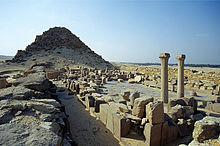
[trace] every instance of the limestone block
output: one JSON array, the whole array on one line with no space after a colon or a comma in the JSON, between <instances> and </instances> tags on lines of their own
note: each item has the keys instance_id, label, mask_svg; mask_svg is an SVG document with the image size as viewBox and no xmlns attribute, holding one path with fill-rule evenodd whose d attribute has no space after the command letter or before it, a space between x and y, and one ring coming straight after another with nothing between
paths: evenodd
<instances>
[{"instance_id":1,"label":"limestone block","mask_svg":"<svg viewBox=\"0 0 220 146\"><path fill-rule=\"evenodd\" d=\"M123 99L128 100L130 95L130 91L124 91L122 94Z\"/></svg>"},{"instance_id":2,"label":"limestone block","mask_svg":"<svg viewBox=\"0 0 220 146\"><path fill-rule=\"evenodd\" d=\"M95 89L95 91L98 91L99 90L99 86L97 84L93 83L89 83L91 88Z\"/></svg>"},{"instance_id":3,"label":"limestone block","mask_svg":"<svg viewBox=\"0 0 220 146\"><path fill-rule=\"evenodd\" d=\"M146 123L144 128L145 144L148 146L160 146L161 142L160 144L161 140L161 132L162 124L160 123L161 124L151 125L150 123Z\"/></svg>"},{"instance_id":4,"label":"limestone block","mask_svg":"<svg viewBox=\"0 0 220 146\"><path fill-rule=\"evenodd\" d=\"M117 75L117 79L127 80L127 75Z\"/></svg>"},{"instance_id":5,"label":"limestone block","mask_svg":"<svg viewBox=\"0 0 220 146\"><path fill-rule=\"evenodd\" d=\"M75 85L76 93L79 94L80 92L79 83L76 83Z\"/></svg>"},{"instance_id":6,"label":"limestone block","mask_svg":"<svg viewBox=\"0 0 220 146\"><path fill-rule=\"evenodd\" d=\"M123 79L119 79L116 81L120 82L124 82L124 80Z\"/></svg>"},{"instance_id":7,"label":"limestone block","mask_svg":"<svg viewBox=\"0 0 220 146\"><path fill-rule=\"evenodd\" d=\"M100 104L100 119L103 123L105 126L107 124L108 110L109 112L110 108L108 104Z\"/></svg>"},{"instance_id":8,"label":"limestone block","mask_svg":"<svg viewBox=\"0 0 220 146\"><path fill-rule=\"evenodd\" d=\"M70 84L70 90L75 91L75 82L72 80Z\"/></svg>"},{"instance_id":9,"label":"limestone block","mask_svg":"<svg viewBox=\"0 0 220 146\"><path fill-rule=\"evenodd\" d=\"M96 99L98 99L102 97L102 94L96 93L92 93L91 95Z\"/></svg>"},{"instance_id":10,"label":"limestone block","mask_svg":"<svg viewBox=\"0 0 220 146\"><path fill-rule=\"evenodd\" d=\"M212 106L212 111L219 113L220 113L220 103L213 103Z\"/></svg>"},{"instance_id":11,"label":"limestone block","mask_svg":"<svg viewBox=\"0 0 220 146\"><path fill-rule=\"evenodd\" d=\"M87 108L89 109L90 107L94 107L95 100L93 96L86 96L85 99L85 103Z\"/></svg>"},{"instance_id":12,"label":"limestone block","mask_svg":"<svg viewBox=\"0 0 220 146\"><path fill-rule=\"evenodd\" d=\"M187 136L191 134L191 132L187 124L186 120L182 119L178 119L178 121L177 125L179 129L179 132L180 136Z\"/></svg>"},{"instance_id":13,"label":"limestone block","mask_svg":"<svg viewBox=\"0 0 220 146\"><path fill-rule=\"evenodd\" d=\"M128 113L129 112L128 107L124 104L120 103L110 102L109 105L110 105L110 109L116 113L118 112L118 113L122 112L120 113Z\"/></svg>"},{"instance_id":14,"label":"limestone block","mask_svg":"<svg viewBox=\"0 0 220 146\"><path fill-rule=\"evenodd\" d=\"M185 98L179 98L170 100L168 104L168 110L171 110L169 109L177 105L185 106L189 106L193 107L193 110L196 111L197 109L197 102L193 97L189 98L183 97Z\"/></svg>"},{"instance_id":15,"label":"limestone block","mask_svg":"<svg viewBox=\"0 0 220 146\"><path fill-rule=\"evenodd\" d=\"M139 97L141 98L136 98L134 102L134 106L132 110L132 114L135 116L142 118L143 117L145 112L145 107L147 103L148 105L148 103L153 101L153 98L151 97Z\"/></svg>"},{"instance_id":16,"label":"limestone block","mask_svg":"<svg viewBox=\"0 0 220 146\"><path fill-rule=\"evenodd\" d=\"M103 98L105 102L109 102L113 101L113 97L108 95L105 95L101 97Z\"/></svg>"},{"instance_id":17,"label":"limestone block","mask_svg":"<svg viewBox=\"0 0 220 146\"><path fill-rule=\"evenodd\" d=\"M164 121L164 112L163 103L161 102L151 102L147 104L146 107L146 117L152 125L159 124L159 123L163 123Z\"/></svg>"},{"instance_id":18,"label":"limestone block","mask_svg":"<svg viewBox=\"0 0 220 146\"><path fill-rule=\"evenodd\" d=\"M215 98L217 99L215 101L218 103L220 103L220 96Z\"/></svg>"},{"instance_id":19,"label":"limestone block","mask_svg":"<svg viewBox=\"0 0 220 146\"><path fill-rule=\"evenodd\" d=\"M219 146L220 144L220 137L217 139L210 139L206 141L205 141L202 143L199 142L195 140L191 141L188 145L189 146Z\"/></svg>"},{"instance_id":20,"label":"limestone block","mask_svg":"<svg viewBox=\"0 0 220 146\"><path fill-rule=\"evenodd\" d=\"M91 95L92 93L96 93L96 90L92 88L88 87L87 87L84 89L88 92L87 93Z\"/></svg>"},{"instance_id":21,"label":"limestone block","mask_svg":"<svg viewBox=\"0 0 220 146\"><path fill-rule=\"evenodd\" d=\"M194 122L200 120L202 120L204 116L200 113L199 114L191 115L190 117Z\"/></svg>"},{"instance_id":22,"label":"limestone block","mask_svg":"<svg viewBox=\"0 0 220 146\"><path fill-rule=\"evenodd\" d=\"M141 118L135 116L128 113L126 113L126 118L131 120L132 122L136 124L140 124L142 120ZM144 119L144 118L143 117L143 119ZM145 119L146 119L146 118L145 117ZM146 122L147 122L147 121L146 120Z\"/></svg>"},{"instance_id":23,"label":"limestone block","mask_svg":"<svg viewBox=\"0 0 220 146\"><path fill-rule=\"evenodd\" d=\"M169 100L168 105L168 110L177 105L179 105L186 106L186 105L183 99L181 98L176 98L178 99L173 99Z\"/></svg>"},{"instance_id":24,"label":"limestone block","mask_svg":"<svg viewBox=\"0 0 220 146\"><path fill-rule=\"evenodd\" d=\"M49 79L57 79L60 74L60 72L59 71L51 70L46 70L46 77Z\"/></svg>"},{"instance_id":25,"label":"limestone block","mask_svg":"<svg viewBox=\"0 0 220 146\"><path fill-rule=\"evenodd\" d=\"M169 143L177 139L178 137L178 127L175 125L168 125L168 132L167 139L167 143Z\"/></svg>"},{"instance_id":26,"label":"limestone block","mask_svg":"<svg viewBox=\"0 0 220 146\"><path fill-rule=\"evenodd\" d=\"M190 116L194 113L193 108L194 107L189 106L185 106L177 105L173 107L168 111L168 114L173 121L177 122L178 119L185 118L190 118Z\"/></svg>"},{"instance_id":27,"label":"limestone block","mask_svg":"<svg viewBox=\"0 0 220 146\"><path fill-rule=\"evenodd\" d=\"M134 105L134 101L135 99L140 97L140 92L136 91L137 92L132 93L130 97L130 102L132 106Z\"/></svg>"},{"instance_id":28,"label":"limestone block","mask_svg":"<svg viewBox=\"0 0 220 146\"><path fill-rule=\"evenodd\" d=\"M127 105L127 100L120 98L117 102L122 104Z\"/></svg>"},{"instance_id":29,"label":"limestone block","mask_svg":"<svg viewBox=\"0 0 220 146\"><path fill-rule=\"evenodd\" d=\"M193 136L194 140L198 141L199 142L204 142L206 140L210 139L214 139L218 138L220 131L220 118L218 117L214 117L208 116L204 118L203 119L196 122L194 126L196 127L194 127Z\"/></svg>"},{"instance_id":30,"label":"limestone block","mask_svg":"<svg viewBox=\"0 0 220 146\"><path fill-rule=\"evenodd\" d=\"M194 114L194 112L193 107L189 106L182 106L183 110L183 117L186 118L190 118L190 116Z\"/></svg>"},{"instance_id":31,"label":"limestone block","mask_svg":"<svg viewBox=\"0 0 220 146\"><path fill-rule=\"evenodd\" d=\"M114 114L117 114L114 112L109 108L109 110L107 112L107 117L106 128L109 129L113 134L114 132Z\"/></svg>"},{"instance_id":32,"label":"limestone block","mask_svg":"<svg viewBox=\"0 0 220 146\"><path fill-rule=\"evenodd\" d=\"M136 83L140 83L142 80L142 76L138 75L137 77L136 75L134 79Z\"/></svg>"},{"instance_id":33,"label":"limestone block","mask_svg":"<svg viewBox=\"0 0 220 146\"><path fill-rule=\"evenodd\" d=\"M95 102L95 112L98 112L96 113L100 112L100 105L106 103L103 99L99 98L100 99L96 99Z\"/></svg>"},{"instance_id":34,"label":"limestone block","mask_svg":"<svg viewBox=\"0 0 220 146\"><path fill-rule=\"evenodd\" d=\"M135 79L130 79L129 78L128 83L132 84L136 83Z\"/></svg>"},{"instance_id":35,"label":"limestone block","mask_svg":"<svg viewBox=\"0 0 220 146\"><path fill-rule=\"evenodd\" d=\"M167 143L168 139L168 121L164 121L166 122L162 123L162 127L161 140L161 146L165 145Z\"/></svg>"},{"instance_id":36,"label":"limestone block","mask_svg":"<svg viewBox=\"0 0 220 146\"><path fill-rule=\"evenodd\" d=\"M183 99L186 105L189 106L193 107L194 112L198 111L197 110L197 102L194 97L188 98L184 97Z\"/></svg>"},{"instance_id":37,"label":"limestone block","mask_svg":"<svg viewBox=\"0 0 220 146\"><path fill-rule=\"evenodd\" d=\"M220 95L220 91L218 90L213 90L212 93L214 95Z\"/></svg>"},{"instance_id":38,"label":"limestone block","mask_svg":"<svg viewBox=\"0 0 220 146\"><path fill-rule=\"evenodd\" d=\"M113 121L114 119L113 128L114 134L120 141L120 138L127 135L130 129L130 120L125 118L126 117L121 116L118 114L113 114Z\"/></svg>"},{"instance_id":39,"label":"limestone block","mask_svg":"<svg viewBox=\"0 0 220 146\"><path fill-rule=\"evenodd\" d=\"M173 121L177 121L178 119L183 117L183 110L181 105L177 105L173 107L168 111L168 114Z\"/></svg>"},{"instance_id":40,"label":"limestone block","mask_svg":"<svg viewBox=\"0 0 220 146\"><path fill-rule=\"evenodd\" d=\"M7 83L5 78L0 78L0 89L5 88L6 88L6 83Z\"/></svg>"}]
</instances>

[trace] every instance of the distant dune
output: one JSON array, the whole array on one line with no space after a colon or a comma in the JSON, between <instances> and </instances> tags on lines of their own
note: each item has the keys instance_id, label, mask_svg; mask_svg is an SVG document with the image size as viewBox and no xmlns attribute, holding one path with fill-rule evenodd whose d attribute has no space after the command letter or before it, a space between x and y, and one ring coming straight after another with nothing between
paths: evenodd
<instances>
[{"instance_id":1,"label":"distant dune","mask_svg":"<svg viewBox=\"0 0 220 146\"><path fill-rule=\"evenodd\" d=\"M0 61L9 60L13 58L13 56L8 56L0 55Z\"/></svg>"}]
</instances>

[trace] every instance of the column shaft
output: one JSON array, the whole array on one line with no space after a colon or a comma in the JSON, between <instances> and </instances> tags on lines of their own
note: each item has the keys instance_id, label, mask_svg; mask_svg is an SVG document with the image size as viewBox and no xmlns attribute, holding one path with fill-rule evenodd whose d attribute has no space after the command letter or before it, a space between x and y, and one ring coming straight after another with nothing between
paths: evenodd
<instances>
[{"instance_id":1,"label":"column shaft","mask_svg":"<svg viewBox=\"0 0 220 146\"><path fill-rule=\"evenodd\" d=\"M164 103L168 103L168 60L170 56L168 53L161 53L159 57L161 61L161 97Z\"/></svg>"},{"instance_id":2,"label":"column shaft","mask_svg":"<svg viewBox=\"0 0 220 146\"><path fill-rule=\"evenodd\" d=\"M185 55L181 54L183 55L177 55L176 57L178 60L178 75L177 90L177 97L179 98L184 97L184 63Z\"/></svg>"}]
</instances>

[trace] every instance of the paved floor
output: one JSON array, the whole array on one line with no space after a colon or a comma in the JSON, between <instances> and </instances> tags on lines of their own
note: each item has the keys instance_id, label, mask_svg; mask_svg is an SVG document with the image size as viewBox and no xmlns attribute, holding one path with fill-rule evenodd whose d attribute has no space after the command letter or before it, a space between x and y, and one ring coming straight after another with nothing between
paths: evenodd
<instances>
[{"instance_id":1,"label":"paved floor","mask_svg":"<svg viewBox=\"0 0 220 146\"><path fill-rule=\"evenodd\" d=\"M112 94L119 93L119 94L126 90L131 91L135 91L135 90L140 92L141 96L148 96L159 97L161 96L161 92L160 89L153 88L145 86L146 85L138 84L129 84L125 82L110 81L105 84L104 84L103 88L107 89L108 90L107 92L108 94ZM169 97L172 98L176 97L176 93L174 92L169 92ZM188 92L185 93L188 94Z\"/></svg>"}]
</instances>

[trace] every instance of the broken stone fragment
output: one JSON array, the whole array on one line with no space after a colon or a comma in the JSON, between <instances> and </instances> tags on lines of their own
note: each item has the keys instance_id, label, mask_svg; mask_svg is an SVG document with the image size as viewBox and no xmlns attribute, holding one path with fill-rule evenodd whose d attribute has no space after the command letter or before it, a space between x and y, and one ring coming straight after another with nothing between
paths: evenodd
<instances>
[{"instance_id":1,"label":"broken stone fragment","mask_svg":"<svg viewBox=\"0 0 220 146\"><path fill-rule=\"evenodd\" d=\"M138 75L137 77L136 75L134 79L136 83L140 83L142 80L142 76Z\"/></svg>"},{"instance_id":2,"label":"broken stone fragment","mask_svg":"<svg viewBox=\"0 0 220 146\"><path fill-rule=\"evenodd\" d=\"M208 116L204 118L203 119L196 122L194 126L193 136L194 140L198 141L198 142L202 143L206 140L211 139L217 139L219 137L220 129L220 118L218 117L214 117Z\"/></svg>"},{"instance_id":3,"label":"broken stone fragment","mask_svg":"<svg viewBox=\"0 0 220 146\"><path fill-rule=\"evenodd\" d=\"M134 105L134 101L135 99L140 97L140 92L136 91L130 95L130 102L132 106Z\"/></svg>"},{"instance_id":4,"label":"broken stone fragment","mask_svg":"<svg viewBox=\"0 0 220 146\"><path fill-rule=\"evenodd\" d=\"M130 95L130 91L124 91L122 94L123 99L128 100Z\"/></svg>"},{"instance_id":5,"label":"broken stone fragment","mask_svg":"<svg viewBox=\"0 0 220 146\"><path fill-rule=\"evenodd\" d=\"M132 110L132 115L142 118L144 115L145 111L145 107L148 103L153 101L153 98L151 97L139 97L141 98L136 98L134 102L134 106Z\"/></svg>"},{"instance_id":6,"label":"broken stone fragment","mask_svg":"<svg viewBox=\"0 0 220 146\"><path fill-rule=\"evenodd\" d=\"M192 116L194 112L193 109L193 107L189 106L185 106L177 105L173 107L168 111L168 114L173 121L177 122L178 119L185 118L190 118L191 114Z\"/></svg>"},{"instance_id":7,"label":"broken stone fragment","mask_svg":"<svg viewBox=\"0 0 220 146\"><path fill-rule=\"evenodd\" d=\"M116 113L118 112L118 113L122 112L120 113L128 113L129 112L128 107L124 104L120 103L110 102L109 105L110 105L110 109Z\"/></svg>"},{"instance_id":8,"label":"broken stone fragment","mask_svg":"<svg viewBox=\"0 0 220 146\"><path fill-rule=\"evenodd\" d=\"M146 107L146 117L152 125L159 124L159 123L163 123L164 121L164 113L163 102L151 102L147 104Z\"/></svg>"}]
</instances>

